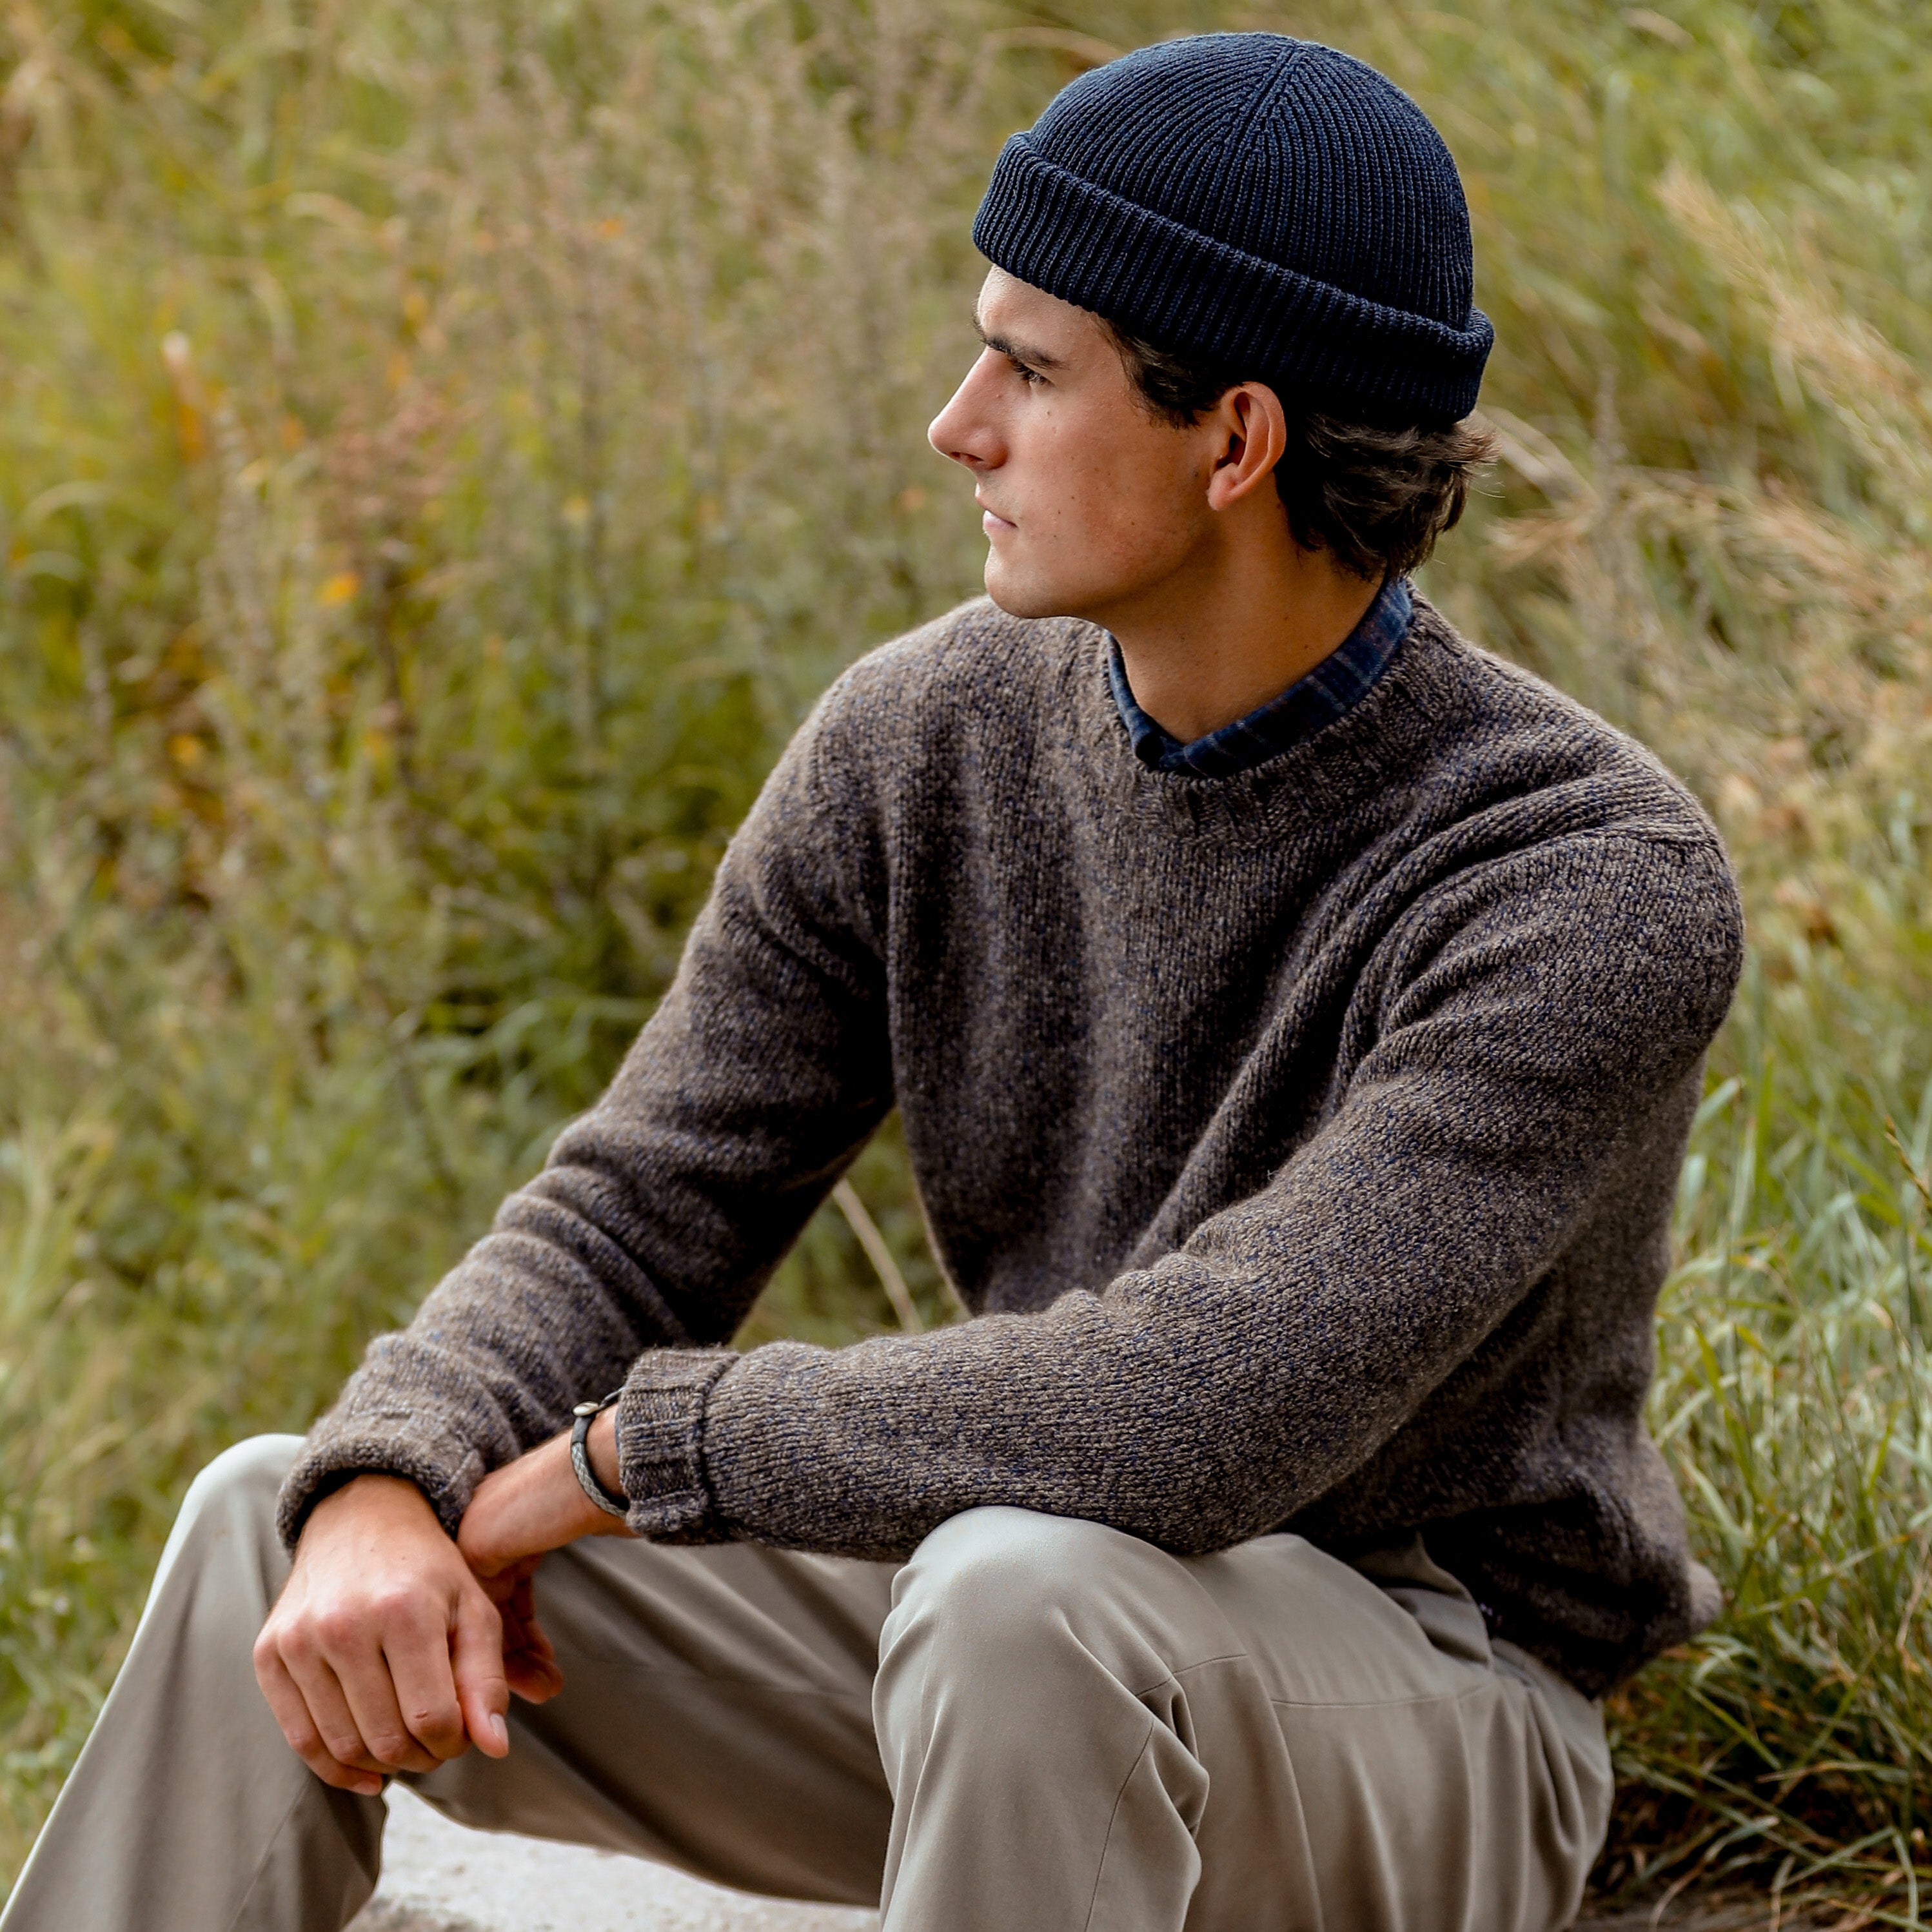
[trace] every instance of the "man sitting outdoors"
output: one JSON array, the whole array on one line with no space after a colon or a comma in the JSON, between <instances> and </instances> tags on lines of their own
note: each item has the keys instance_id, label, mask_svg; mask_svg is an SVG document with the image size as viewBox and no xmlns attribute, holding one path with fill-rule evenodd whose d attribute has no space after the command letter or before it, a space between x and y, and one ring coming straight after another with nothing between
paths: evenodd
<instances>
[{"instance_id":1,"label":"man sitting outdoors","mask_svg":"<svg viewBox=\"0 0 1932 1932\"><path fill-rule=\"evenodd\" d=\"M726 856L673 987L602 1100L309 1436L242 1444L190 1490L125 1666L4 1916L5 1932L334 1932L374 1885L388 1774L462 1821L628 1850L758 1892L882 1906L890 1932L1552 1932L1574 1912L1611 1802L1600 1695L1713 1613L1666 1468L1640 1425L1674 1186L1708 1043L1738 972L1742 919L1724 856L1706 817L1649 754L1543 684L1465 644L1406 580L1460 513L1484 440L1468 423L1490 345L1454 164L1414 104L1367 67L1320 46L1247 33L1170 41L1084 75L1004 149L977 220L982 349L930 436L973 475L988 536L987 596L860 659L801 727ZM846 1348L726 1345L800 1227L895 1106L938 1258L973 1318Z\"/></svg>"}]
</instances>

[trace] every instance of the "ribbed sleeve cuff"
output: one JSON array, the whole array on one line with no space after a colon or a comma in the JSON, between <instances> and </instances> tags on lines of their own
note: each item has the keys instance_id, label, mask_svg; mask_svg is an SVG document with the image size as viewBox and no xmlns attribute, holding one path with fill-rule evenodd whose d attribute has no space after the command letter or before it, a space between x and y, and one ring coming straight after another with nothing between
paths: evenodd
<instances>
[{"instance_id":1,"label":"ribbed sleeve cuff","mask_svg":"<svg viewBox=\"0 0 1932 1932\"><path fill-rule=\"evenodd\" d=\"M482 1458L475 1450L432 1443L396 1428L364 1432L325 1417L285 1480L278 1501L276 1526L283 1544L292 1555L309 1512L326 1495L358 1474L375 1473L395 1475L414 1482L426 1496L447 1533L454 1538L470 1498L484 1473Z\"/></svg>"},{"instance_id":2,"label":"ribbed sleeve cuff","mask_svg":"<svg viewBox=\"0 0 1932 1932\"><path fill-rule=\"evenodd\" d=\"M617 1412L621 1484L631 1505L626 1522L634 1533L657 1541L687 1544L726 1541L730 1534L718 1519L704 1465L704 1429L707 1400L717 1382L741 1358L730 1349L649 1351L637 1360L626 1381Z\"/></svg>"}]
</instances>

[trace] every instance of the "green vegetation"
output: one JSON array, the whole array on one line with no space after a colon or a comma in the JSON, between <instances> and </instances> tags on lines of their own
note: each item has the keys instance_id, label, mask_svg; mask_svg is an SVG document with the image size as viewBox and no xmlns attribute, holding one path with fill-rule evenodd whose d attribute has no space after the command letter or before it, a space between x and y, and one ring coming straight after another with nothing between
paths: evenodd
<instances>
[{"instance_id":1,"label":"green vegetation","mask_svg":"<svg viewBox=\"0 0 1932 1932\"><path fill-rule=\"evenodd\" d=\"M810 696L853 654L975 587L973 513L920 434L970 352L970 214L999 140L1082 64L1190 27L1264 24L1331 39L1393 72L1439 120L1468 178L1506 462L1426 584L1472 635L1539 668L1658 747L1719 815L1747 882L1754 952L1686 1173L1655 1408L1705 1552L1732 1594L1725 1622L1640 1678L1615 1714L1628 1791L1605 1875L1619 1885L1750 1868L1793 1898L1820 1886L1916 1924L1932 1828L1932 56L1917 0L1448 0L1442 5L975 0L13 0L0 24L0 1866L16 1863L86 1731L185 1481L225 1442L308 1421L374 1330L398 1320L599 1084L664 985L722 842ZM894 1319L850 1226L828 1209L753 1318L755 1330L836 1339ZM945 1306L889 1136L854 1175L929 1320Z\"/></svg>"}]
</instances>

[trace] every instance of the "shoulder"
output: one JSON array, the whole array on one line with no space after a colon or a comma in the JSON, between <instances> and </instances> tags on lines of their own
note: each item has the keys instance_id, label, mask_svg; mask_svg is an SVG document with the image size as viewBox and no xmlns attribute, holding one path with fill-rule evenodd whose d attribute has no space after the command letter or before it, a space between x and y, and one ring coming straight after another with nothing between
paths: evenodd
<instances>
[{"instance_id":1,"label":"shoulder","mask_svg":"<svg viewBox=\"0 0 1932 1932\"><path fill-rule=\"evenodd\" d=\"M1418 598L1417 622L1403 654L1410 659L1411 697L1430 713L1426 752L1417 776L1426 790L1459 794L1467 812L1495 813L1519 825L1532 822L1546 838L1603 836L1690 848L1728 874L1728 866L1715 826L1691 790L1648 748L1533 674L1464 639L1434 608Z\"/></svg>"},{"instance_id":2,"label":"shoulder","mask_svg":"<svg viewBox=\"0 0 1932 1932\"><path fill-rule=\"evenodd\" d=\"M1706 983L1719 1007L1727 1003L1742 963L1744 920L1735 877L1717 829L1693 793L1646 746L1534 675L1465 640L1436 612L1418 599L1417 624L1404 647L1404 703L1427 716L1418 754L1406 767L1397 813L1408 822L1407 842L1429 881L1418 907L1420 926L1506 912L1513 931L1549 946L1552 958L1574 952L1592 934L1606 954L1634 946Z\"/></svg>"}]
</instances>

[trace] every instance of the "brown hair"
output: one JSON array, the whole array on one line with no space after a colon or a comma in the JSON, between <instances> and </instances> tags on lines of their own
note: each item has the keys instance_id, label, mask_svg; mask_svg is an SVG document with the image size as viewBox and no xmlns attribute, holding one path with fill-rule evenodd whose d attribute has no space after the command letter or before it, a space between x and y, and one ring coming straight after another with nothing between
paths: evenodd
<instances>
[{"instance_id":1,"label":"brown hair","mask_svg":"<svg viewBox=\"0 0 1932 1932\"><path fill-rule=\"evenodd\" d=\"M1492 458L1493 438L1471 419L1446 427L1377 428L1297 407L1284 395L1290 442L1274 474L1294 539L1304 548L1327 550L1342 567L1366 579L1404 576L1426 560L1439 537L1460 520L1474 472ZM1155 346L1106 322L1131 380L1149 411L1179 427L1191 425L1242 376Z\"/></svg>"}]
</instances>

